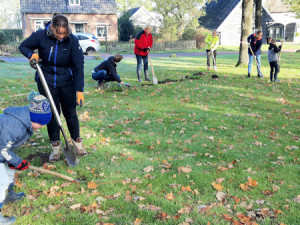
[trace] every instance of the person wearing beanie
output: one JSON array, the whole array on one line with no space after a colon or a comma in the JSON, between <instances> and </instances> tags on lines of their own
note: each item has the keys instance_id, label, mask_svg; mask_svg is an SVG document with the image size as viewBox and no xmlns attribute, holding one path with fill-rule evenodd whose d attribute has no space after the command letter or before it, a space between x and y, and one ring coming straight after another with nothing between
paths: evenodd
<instances>
[{"instance_id":1,"label":"person wearing beanie","mask_svg":"<svg viewBox=\"0 0 300 225\"><path fill-rule=\"evenodd\" d=\"M1 213L3 206L9 203L17 201L23 198L26 194L22 193L15 193L13 188L14 186L14 178L15 170L21 171L27 169L30 164L25 160L16 155L13 150L17 148L23 144L33 135L33 131L40 128L49 123L52 117L52 113L48 99L36 92L31 92L28 98L29 102L29 106L19 107L12 107L6 108L0 116L0 224L13 224L17 220L13 217L3 217Z\"/></svg>"}]
</instances>

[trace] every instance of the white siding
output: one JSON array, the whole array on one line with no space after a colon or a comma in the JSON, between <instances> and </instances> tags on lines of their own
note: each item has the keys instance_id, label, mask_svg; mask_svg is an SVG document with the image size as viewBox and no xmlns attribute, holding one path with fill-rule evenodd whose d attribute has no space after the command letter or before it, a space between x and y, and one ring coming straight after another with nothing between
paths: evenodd
<instances>
[{"instance_id":1,"label":"white siding","mask_svg":"<svg viewBox=\"0 0 300 225\"><path fill-rule=\"evenodd\" d=\"M232 11L227 18L226 18L218 29L219 30L217 31L221 33L220 44L223 46L239 46L240 42L241 33L241 29L242 9L242 2L241 2L237 4L237 5Z\"/></svg>"}]
</instances>

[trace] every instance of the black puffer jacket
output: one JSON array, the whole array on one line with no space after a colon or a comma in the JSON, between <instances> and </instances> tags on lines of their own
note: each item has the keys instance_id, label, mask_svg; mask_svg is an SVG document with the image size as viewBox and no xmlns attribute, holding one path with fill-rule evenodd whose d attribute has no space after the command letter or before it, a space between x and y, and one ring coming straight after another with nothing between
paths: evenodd
<instances>
[{"instance_id":1,"label":"black puffer jacket","mask_svg":"<svg viewBox=\"0 0 300 225\"><path fill-rule=\"evenodd\" d=\"M114 80L115 80L120 83L121 81L120 77L118 76L116 68L117 68L117 65L115 61L113 55L106 60L101 63L101 64L94 68L94 72L99 72L97 71L104 70L108 72L106 73L114 78Z\"/></svg>"},{"instance_id":2,"label":"black puffer jacket","mask_svg":"<svg viewBox=\"0 0 300 225\"><path fill-rule=\"evenodd\" d=\"M19 50L25 57L30 58L36 49L38 50L39 56L42 61L40 65L43 72L48 85L52 87L62 87L66 86L70 84L74 84L76 91L83 92L84 88L84 58L82 50L80 46L77 38L72 34L68 37L62 40L63 41L58 41L54 36L50 34L49 30L50 28L48 26L48 30L40 30L31 34L31 36L21 43ZM37 83L41 83L39 79L38 74L36 72L35 79Z\"/></svg>"}]
</instances>

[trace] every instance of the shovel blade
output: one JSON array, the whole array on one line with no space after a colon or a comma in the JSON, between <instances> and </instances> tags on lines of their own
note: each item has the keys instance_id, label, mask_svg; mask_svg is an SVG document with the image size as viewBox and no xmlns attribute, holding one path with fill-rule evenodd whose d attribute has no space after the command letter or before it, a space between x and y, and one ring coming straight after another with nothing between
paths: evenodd
<instances>
[{"instance_id":1,"label":"shovel blade","mask_svg":"<svg viewBox=\"0 0 300 225\"><path fill-rule=\"evenodd\" d=\"M65 157L66 162L67 162L70 167L75 167L79 162L79 160L77 158L75 153L72 148L68 147L64 147L66 148L63 148L63 153Z\"/></svg>"},{"instance_id":2,"label":"shovel blade","mask_svg":"<svg viewBox=\"0 0 300 225\"><path fill-rule=\"evenodd\" d=\"M154 85L158 84L157 78L155 76L151 79L153 80L153 84L156 84Z\"/></svg>"}]
</instances>

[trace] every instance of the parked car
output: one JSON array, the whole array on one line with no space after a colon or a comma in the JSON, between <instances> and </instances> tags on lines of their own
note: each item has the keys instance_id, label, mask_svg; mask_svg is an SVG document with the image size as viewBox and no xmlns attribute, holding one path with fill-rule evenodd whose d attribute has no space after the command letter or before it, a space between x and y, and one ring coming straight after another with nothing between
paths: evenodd
<instances>
[{"instance_id":1,"label":"parked car","mask_svg":"<svg viewBox=\"0 0 300 225\"><path fill-rule=\"evenodd\" d=\"M83 33L75 33L74 35L78 38L79 42L80 45L84 53L89 54L91 54L95 52L100 50L100 44L98 40L93 34Z\"/></svg>"}]
</instances>

